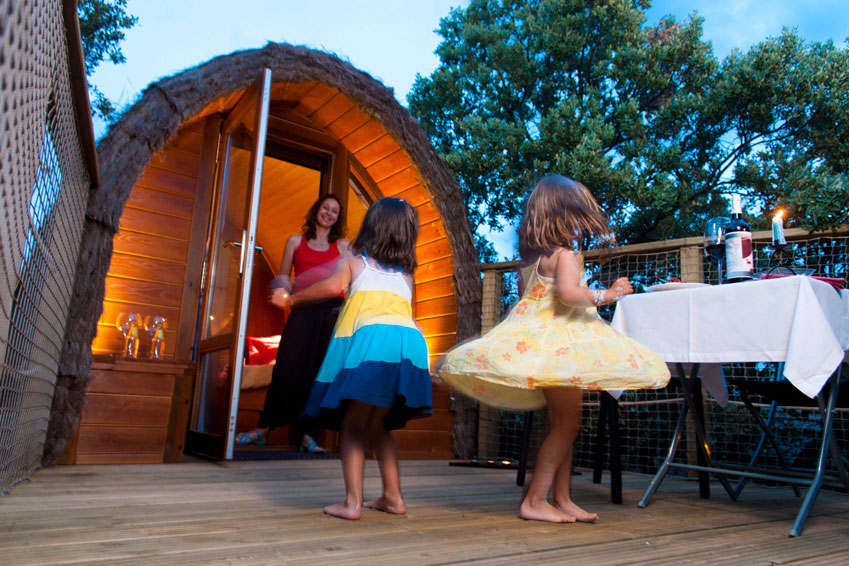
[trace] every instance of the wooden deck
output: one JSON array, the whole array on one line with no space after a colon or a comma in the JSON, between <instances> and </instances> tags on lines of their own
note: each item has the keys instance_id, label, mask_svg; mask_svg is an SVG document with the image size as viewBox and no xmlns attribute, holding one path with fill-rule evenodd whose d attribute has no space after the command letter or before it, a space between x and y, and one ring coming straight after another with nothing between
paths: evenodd
<instances>
[{"instance_id":1,"label":"wooden deck","mask_svg":"<svg viewBox=\"0 0 849 566\"><path fill-rule=\"evenodd\" d=\"M713 485L713 499L700 500L695 482L667 479L647 509L635 506L649 478L625 474L623 506L610 504L608 483L593 485L588 472L574 478L576 501L601 515L598 524L553 525L519 520L514 516L521 490L515 484L515 471L448 466L447 461L403 461L401 474L409 512L403 518L369 510L360 521L350 522L322 515L322 506L342 499L343 490L339 460L291 460L216 464L198 460L177 464L60 466L41 470L0 499L0 563L7 565L117 564L172 565L216 564L361 565L399 564L412 565L473 564L483 566L530 564L654 565L833 565L849 563L849 496L823 490L802 537L787 537L799 504L789 488L747 487L740 502L732 502ZM377 495L380 481L374 461L367 464L366 497Z\"/></svg>"}]
</instances>

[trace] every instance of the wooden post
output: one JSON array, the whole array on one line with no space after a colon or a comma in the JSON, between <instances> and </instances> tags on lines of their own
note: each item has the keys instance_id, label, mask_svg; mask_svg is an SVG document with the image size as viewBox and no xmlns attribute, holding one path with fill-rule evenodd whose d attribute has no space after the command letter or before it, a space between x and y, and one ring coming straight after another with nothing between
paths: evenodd
<instances>
[{"instance_id":1,"label":"wooden post","mask_svg":"<svg viewBox=\"0 0 849 566\"><path fill-rule=\"evenodd\" d=\"M503 273L495 270L485 270L483 274L481 317L481 334L485 333L497 324L501 317L501 300L503 285ZM488 453L494 446L497 452L499 440L499 410L479 404L478 418L477 455L480 459L498 454Z\"/></svg>"},{"instance_id":2,"label":"wooden post","mask_svg":"<svg viewBox=\"0 0 849 566\"><path fill-rule=\"evenodd\" d=\"M679 251L680 255L681 279L684 282L691 282L704 283L703 255L704 253L701 247L682 247Z\"/></svg>"}]
</instances>

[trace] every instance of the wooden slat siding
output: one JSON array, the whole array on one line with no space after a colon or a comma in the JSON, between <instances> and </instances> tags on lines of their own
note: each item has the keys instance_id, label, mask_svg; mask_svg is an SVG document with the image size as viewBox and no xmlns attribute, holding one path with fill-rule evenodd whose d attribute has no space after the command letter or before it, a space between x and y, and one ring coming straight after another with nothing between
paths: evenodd
<instances>
[{"instance_id":1,"label":"wooden slat siding","mask_svg":"<svg viewBox=\"0 0 849 566\"><path fill-rule=\"evenodd\" d=\"M393 176L398 174L405 170L410 171L416 177L413 167L410 162L409 157L403 152L397 152L389 156L376 162L366 169L375 181L381 188L386 196L394 196L388 191L383 189L382 182Z\"/></svg>"},{"instance_id":2,"label":"wooden slat siding","mask_svg":"<svg viewBox=\"0 0 849 566\"><path fill-rule=\"evenodd\" d=\"M423 224L434 221L440 220L439 213L434 204L430 201L426 201L426 202L416 205L411 202L415 209L419 218L419 222Z\"/></svg>"},{"instance_id":3,"label":"wooden slat siding","mask_svg":"<svg viewBox=\"0 0 849 566\"><path fill-rule=\"evenodd\" d=\"M329 124L344 114L354 106L347 96L337 91L334 95L313 111L307 116L311 119L317 122L324 129Z\"/></svg>"},{"instance_id":4,"label":"wooden slat siding","mask_svg":"<svg viewBox=\"0 0 849 566\"><path fill-rule=\"evenodd\" d=\"M155 426L163 423L167 423L171 408L171 402L170 397L152 397L117 395L109 395L90 393L86 396L84 409L82 413L80 423L84 425L115 425L138 426Z\"/></svg>"},{"instance_id":5,"label":"wooden slat siding","mask_svg":"<svg viewBox=\"0 0 849 566\"><path fill-rule=\"evenodd\" d=\"M167 237L184 241L188 239L191 221L173 216L167 216L130 207L126 207L119 222L119 229Z\"/></svg>"},{"instance_id":6,"label":"wooden slat siding","mask_svg":"<svg viewBox=\"0 0 849 566\"><path fill-rule=\"evenodd\" d=\"M354 105L343 114L331 122L326 127L327 131L331 133L335 137L340 140L357 129L369 122L371 118Z\"/></svg>"},{"instance_id":7,"label":"wooden slat siding","mask_svg":"<svg viewBox=\"0 0 849 566\"><path fill-rule=\"evenodd\" d=\"M174 172L148 165L135 184L141 186L163 190L193 198L195 193L196 177Z\"/></svg>"},{"instance_id":8,"label":"wooden slat siding","mask_svg":"<svg viewBox=\"0 0 849 566\"><path fill-rule=\"evenodd\" d=\"M456 335L456 320L451 320L454 317L444 316L432 317L424 319L416 319L422 331L427 338L452 335Z\"/></svg>"},{"instance_id":9,"label":"wooden slat siding","mask_svg":"<svg viewBox=\"0 0 849 566\"><path fill-rule=\"evenodd\" d=\"M169 192L136 185L132 190L125 206L140 210L144 210L150 212L155 212L185 219L191 219L194 202L193 198L188 198L184 196L174 194Z\"/></svg>"},{"instance_id":10,"label":"wooden slat siding","mask_svg":"<svg viewBox=\"0 0 849 566\"><path fill-rule=\"evenodd\" d=\"M173 374L155 374L138 371L124 371L118 372L105 369L103 364L94 364L88 386L88 392L104 394L118 394L152 396L169 396L173 388Z\"/></svg>"},{"instance_id":11,"label":"wooden slat siding","mask_svg":"<svg viewBox=\"0 0 849 566\"><path fill-rule=\"evenodd\" d=\"M429 204L433 206L431 202L430 197L420 183L417 182L412 185L402 190L391 195L397 198L401 198L405 200L418 210L418 208ZM420 217L420 223L424 223L427 222Z\"/></svg>"},{"instance_id":12,"label":"wooden slat siding","mask_svg":"<svg viewBox=\"0 0 849 566\"><path fill-rule=\"evenodd\" d=\"M160 305L168 307L179 307L183 287L156 282L126 279L107 275L106 280L106 296L113 301L119 301L155 306Z\"/></svg>"},{"instance_id":13,"label":"wooden slat siding","mask_svg":"<svg viewBox=\"0 0 849 566\"><path fill-rule=\"evenodd\" d=\"M167 422L163 427L82 425L77 445L77 462L80 463L81 456L91 453L107 454L116 453L144 453L157 454L161 463L167 436Z\"/></svg>"},{"instance_id":14,"label":"wooden slat siding","mask_svg":"<svg viewBox=\"0 0 849 566\"><path fill-rule=\"evenodd\" d=\"M119 253L178 262L185 261L188 253L188 242L184 240L176 240L155 235L126 231L119 231L113 239L113 253Z\"/></svg>"},{"instance_id":15,"label":"wooden slat siding","mask_svg":"<svg viewBox=\"0 0 849 566\"><path fill-rule=\"evenodd\" d=\"M446 459L451 457L451 440L449 431L419 430L402 429L392 432L397 444L399 457L403 459Z\"/></svg>"},{"instance_id":16,"label":"wooden slat siding","mask_svg":"<svg viewBox=\"0 0 849 566\"><path fill-rule=\"evenodd\" d=\"M454 266L453 258L449 257L430 261L419 263L415 273L415 279L416 283L422 283L433 280L453 276Z\"/></svg>"},{"instance_id":17,"label":"wooden slat siding","mask_svg":"<svg viewBox=\"0 0 849 566\"><path fill-rule=\"evenodd\" d=\"M451 278L444 278L425 282L415 285L415 292L417 301L424 301L430 299L449 296L454 294L453 282Z\"/></svg>"},{"instance_id":18,"label":"wooden slat siding","mask_svg":"<svg viewBox=\"0 0 849 566\"><path fill-rule=\"evenodd\" d=\"M77 454L75 462L77 464L91 465L104 464L157 464L162 463L162 458L159 453L130 453L126 454L114 453L108 453L106 454Z\"/></svg>"},{"instance_id":19,"label":"wooden slat siding","mask_svg":"<svg viewBox=\"0 0 849 566\"><path fill-rule=\"evenodd\" d=\"M147 258L119 253L113 253L108 271L109 275L127 278L151 276L155 276L158 281L175 285L182 285L185 277L185 264L181 262L171 262L158 259Z\"/></svg>"},{"instance_id":20,"label":"wooden slat siding","mask_svg":"<svg viewBox=\"0 0 849 566\"><path fill-rule=\"evenodd\" d=\"M418 242L420 245L424 245L428 243L442 239L447 239L445 228L441 220L437 220L422 225L421 223L418 236Z\"/></svg>"},{"instance_id":21,"label":"wooden slat siding","mask_svg":"<svg viewBox=\"0 0 849 566\"><path fill-rule=\"evenodd\" d=\"M392 137L387 134L375 140L354 153L355 158L366 168L379 161L397 152L402 151L400 146Z\"/></svg>"},{"instance_id":22,"label":"wooden slat siding","mask_svg":"<svg viewBox=\"0 0 849 566\"><path fill-rule=\"evenodd\" d=\"M394 174L379 181L372 176L384 196L395 196L410 188L420 184L420 181L413 167L409 167Z\"/></svg>"},{"instance_id":23,"label":"wooden slat siding","mask_svg":"<svg viewBox=\"0 0 849 566\"><path fill-rule=\"evenodd\" d=\"M416 304L416 318L420 321L432 318L436 318L446 316L456 316L457 309L456 296L451 294L451 296L427 300L418 301Z\"/></svg>"},{"instance_id":24,"label":"wooden slat siding","mask_svg":"<svg viewBox=\"0 0 849 566\"><path fill-rule=\"evenodd\" d=\"M387 134L387 132L383 126L376 121L370 120L346 135L342 136L340 141L353 153L355 153L375 140Z\"/></svg>"},{"instance_id":25,"label":"wooden slat siding","mask_svg":"<svg viewBox=\"0 0 849 566\"><path fill-rule=\"evenodd\" d=\"M303 114L308 116L315 110L336 94L337 90L323 83L313 83L312 87L302 94L295 102L294 109Z\"/></svg>"},{"instance_id":26,"label":"wooden slat siding","mask_svg":"<svg viewBox=\"0 0 849 566\"><path fill-rule=\"evenodd\" d=\"M171 146L153 156L150 162L150 166L184 175L195 176L198 168L200 149L202 145L202 136L195 133L181 133L175 139L175 144L181 144Z\"/></svg>"},{"instance_id":27,"label":"wooden slat siding","mask_svg":"<svg viewBox=\"0 0 849 566\"><path fill-rule=\"evenodd\" d=\"M444 239L417 246L417 256L426 257L434 260L448 257L452 257L452 253L448 239Z\"/></svg>"},{"instance_id":28,"label":"wooden slat siding","mask_svg":"<svg viewBox=\"0 0 849 566\"><path fill-rule=\"evenodd\" d=\"M312 82L300 82L298 83L281 83L281 88L277 89L275 84L272 85L272 94L271 99L285 101L293 105L299 101L308 93L317 86L318 83Z\"/></svg>"}]
</instances>

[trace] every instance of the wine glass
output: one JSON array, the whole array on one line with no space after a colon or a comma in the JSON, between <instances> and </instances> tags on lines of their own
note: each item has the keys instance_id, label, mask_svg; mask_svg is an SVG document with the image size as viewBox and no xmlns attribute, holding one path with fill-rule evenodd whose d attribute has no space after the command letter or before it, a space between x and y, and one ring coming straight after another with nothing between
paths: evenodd
<instances>
[{"instance_id":1,"label":"wine glass","mask_svg":"<svg viewBox=\"0 0 849 566\"><path fill-rule=\"evenodd\" d=\"M706 256L709 258L711 263L717 266L718 280L718 284L722 284L722 265L725 253L724 242L725 234L725 230L730 220L728 217L715 217L708 220L705 227L704 238L704 247Z\"/></svg>"},{"instance_id":2,"label":"wine glass","mask_svg":"<svg viewBox=\"0 0 849 566\"><path fill-rule=\"evenodd\" d=\"M140 314L132 312L120 312L116 319L115 326L121 332L125 339L124 348L123 352L125 357L131 359L135 358L138 350L139 340L139 327L141 320Z\"/></svg>"},{"instance_id":3,"label":"wine glass","mask_svg":"<svg viewBox=\"0 0 849 566\"><path fill-rule=\"evenodd\" d=\"M159 315L150 315L144 318L144 326L145 330L149 335L151 339L151 347L149 355L150 359L162 360L164 352L165 329L167 328L167 319Z\"/></svg>"}]
</instances>

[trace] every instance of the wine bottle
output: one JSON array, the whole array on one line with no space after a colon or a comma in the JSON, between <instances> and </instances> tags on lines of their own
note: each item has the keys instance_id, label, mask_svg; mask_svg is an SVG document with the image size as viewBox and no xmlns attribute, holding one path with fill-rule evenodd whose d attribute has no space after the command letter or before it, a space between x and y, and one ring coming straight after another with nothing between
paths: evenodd
<instances>
[{"instance_id":1,"label":"wine bottle","mask_svg":"<svg viewBox=\"0 0 849 566\"><path fill-rule=\"evenodd\" d=\"M741 199L739 194L733 194L732 199L732 213L730 221L725 229L726 278L728 282L750 281L753 277L753 250L751 228L742 215Z\"/></svg>"}]
</instances>

